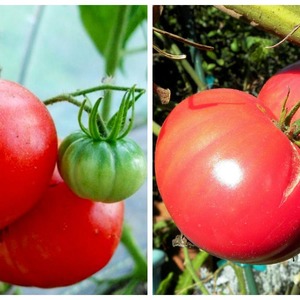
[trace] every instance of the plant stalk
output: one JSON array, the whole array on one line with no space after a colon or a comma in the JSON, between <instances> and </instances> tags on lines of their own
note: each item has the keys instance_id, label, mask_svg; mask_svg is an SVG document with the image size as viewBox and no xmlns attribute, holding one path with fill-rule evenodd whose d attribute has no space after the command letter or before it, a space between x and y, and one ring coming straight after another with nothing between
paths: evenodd
<instances>
[{"instance_id":1,"label":"plant stalk","mask_svg":"<svg viewBox=\"0 0 300 300\"><path fill-rule=\"evenodd\" d=\"M258 295L257 285L256 284L253 272L252 266L247 264L242 268L244 268L244 272L246 280L248 286L249 294L252 295Z\"/></svg>"},{"instance_id":2,"label":"plant stalk","mask_svg":"<svg viewBox=\"0 0 300 300\"><path fill-rule=\"evenodd\" d=\"M242 267L239 266L234 263L230 262L229 263L229 264L233 269L235 273L237 278L240 291L240 292L242 295L246 295L247 293L246 284L244 274Z\"/></svg>"},{"instance_id":3,"label":"plant stalk","mask_svg":"<svg viewBox=\"0 0 300 300\"><path fill-rule=\"evenodd\" d=\"M132 234L130 227L126 224L123 225L123 230L121 240L122 243L125 247L128 252L131 256L135 264L134 275L139 281L146 282L147 280L147 262L145 257L138 246Z\"/></svg>"},{"instance_id":4,"label":"plant stalk","mask_svg":"<svg viewBox=\"0 0 300 300\"><path fill-rule=\"evenodd\" d=\"M123 50L124 43L126 35L126 30L128 23L128 19L129 21L131 7L126 5L120 5L119 8L118 15L116 19L117 21L112 29L111 33L110 38L107 43L105 51L106 65L105 70L107 75L114 77L116 71L120 63L121 58ZM104 98L104 102L102 108L102 115L105 121L109 119L112 98L111 91L107 91Z\"/></svg>"},{"instance_id":5,"label":"plant stalk","mask_svg":"<svg viewBox=\"0 0 300 300\"><path fill-rule=\"evenodd\" d=\"M64 101L69 102L79 107L81 106L81 102L75 99L74 98L74 97L81 96L85 96L85 95L99 91L105 90L126 91L130 90L129 89L128 87L109 85L99 85L101 86L97 86L90 88L84 89L69 93L63 94L44 100L43 103L46 105L50 105L58 102L62 102ZM142 93L146 93L145 89L137 88L135 88L135 92Z\"/></svg>"},{"instance_id":6,"label":"plant stalk","mask_svg":"<svg viewBox=\"0 0 300 300\"><path fill-rule=\"evenodd\" d=\"M198 275L194 269L192 265L191 261L189 257L188 249L187 247L183 247L183 248L185 263L186 268L188 269L193 279L204 296L205 295L209 295L209 292L201 280L200 280ZM203 260L202 265L209 255L209 254L203 251L202 252L202 256Z\"/></svg>"}]
</instances>

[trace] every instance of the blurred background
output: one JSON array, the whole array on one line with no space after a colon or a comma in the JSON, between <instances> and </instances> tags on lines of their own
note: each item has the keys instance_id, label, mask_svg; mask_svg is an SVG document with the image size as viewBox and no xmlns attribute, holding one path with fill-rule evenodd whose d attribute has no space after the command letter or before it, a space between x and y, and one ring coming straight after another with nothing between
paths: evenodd
<instances>
[{"instance_id":1,"label":"blurred background","mask_svg":"<svg viewBox=\"0 0 300 300\"><path fill-rule=\"evenodd\" d=\"M0 6L0 56L1 78L21 83L42 100L54 97L60 94L93 87L102 84L103 78L107 78L106 69L107 57L100 51L96 40L91 38L81 18L82 8L73 5L63 6L23 6L14 5L10 6ZM113 293L123 287L114 286L106 280L130 273L134 267L134 262L124 246L120 244L114 256L107 266L94 276L75 285L63 288L45 289L14 287L4 288L2 292L9 293L34 294L92 294ZM117 68L114 73L114 85L130 87L135 84L140 88L147 89L147 6L139 7L140 15L126 43L126 53L122 60L122 68ZM130 227L134 240L146 259L147 239L147 187L145 182L141 189L125 202L125 222ZM68 103L62 102L47 106L55 122L59 138L63 139L68 134L79 129L77 119L78 107ZM147 97L145 93L136 104L136 116L133 130L130 135L142 148L147 153ZM93 20L93 13L101 7L89 6L84 9L85 20ZM112 98L112 111L117 108L124 93L114 92ZM146 282L141 281L134 289L133 294L146 294ZM94 32L98 30L99 39L107 34L107 30L95 23ZM89 95L92 102L103 95L99 92ZM104 284L97 284L98 280L105 280ZM107 18L113 19L114 15ZM105 5L100 8L106 9Z\"/></svg>"}]
</instances>

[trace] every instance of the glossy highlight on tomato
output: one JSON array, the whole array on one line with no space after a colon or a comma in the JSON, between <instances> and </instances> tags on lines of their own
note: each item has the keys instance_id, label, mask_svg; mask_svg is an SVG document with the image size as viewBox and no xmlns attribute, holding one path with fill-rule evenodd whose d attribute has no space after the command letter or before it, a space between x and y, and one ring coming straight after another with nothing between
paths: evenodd
<instances>
[{"instance_id":1,"label":"glossy highlight on tomato","mask_svg":"<svg viewBox=\"0 0 300 300\"><path fill-rule=\"evenodd\" d=\"M123 202L108 204L94 202L80 198L73 193L62 180L56 171L53 176L52 181L43 197L35 207L28 213L20 218L15 222L1 231L0 248L0 280L12 284L24 286L32 286L46 288L65 286L76 283L92 275L104 267L111 259L119 243L122 231L124 208Z\"/></svg>"},{"instance_id":2,"label":"glossy highlight on tomato","mask_svg":"<svg viewBox=\"0 0 300 300\"><path fill-rule=\"evenodd\" d=\"M20 85L16 83L1 79L0 82L0 164L1 168L0 177L0 228L3 228L31 209L41 196L47 187L52 175L56 161L57 155L57 137L54 123L48 111L43 103L34 95L29 91Z\"/></svg>"},{"instance_id":3,"label":"glossy highlight on tomato","mask_svg":"<svg viewBox=\"0 0 300 300\"><path fill-rule=\"evenodd\" d=\"M300 252L300 183L300 151L274 124L275 116L260 100L244 92L231 89L213 89L190 96L176 106L165 120L158 137L155 153L155 173L159 190L167 209L181 232L198 247L218 257L245 263L266 264L276 263L291 258Z\"/></svg>"}]
</instances>

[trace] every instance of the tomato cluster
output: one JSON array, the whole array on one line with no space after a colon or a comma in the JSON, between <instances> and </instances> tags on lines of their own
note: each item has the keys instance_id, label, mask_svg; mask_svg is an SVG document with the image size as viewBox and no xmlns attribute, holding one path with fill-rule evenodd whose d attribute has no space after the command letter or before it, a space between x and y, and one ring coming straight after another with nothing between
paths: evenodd
<instances>
[{"instance_id":1,"label":"tomato cluster","mask_svg":"<svg viewBox=\"0 0 300 300\"><path fill-rule=\"evenodd\" d=\"M185 99L174 108L164 122L157 140L155 156L155 170L158 187L167 209L181 232L198 247L218 257L245 263L270 264L286 260L300 253L300 169L299 126L297 122L296 103L300 101L300 64L296 63L280 72L266 82L259 95L255 97L245 92L232 89L214 89L200 92Z\"/></svg>"},{"instance_id":2,"label":"tomato cluster","mask_svg":"<svg viewBox=\"0 0 300 300\"><path fill-rule=\"evenodd\" d=\"M70 285L87 278L104 267L112 257L120 240L122 230L124 210L124 202L106 204L102 202L95 202L75 194L59 175L56 166L58 154L58 140L55 125L45 105L29 91L18 84L4 80L0 80L0 154L1 158L0 191L1 196L0 207L0 280L12 284L41 287L45 288Z\"/></svg>"}]
</instances>

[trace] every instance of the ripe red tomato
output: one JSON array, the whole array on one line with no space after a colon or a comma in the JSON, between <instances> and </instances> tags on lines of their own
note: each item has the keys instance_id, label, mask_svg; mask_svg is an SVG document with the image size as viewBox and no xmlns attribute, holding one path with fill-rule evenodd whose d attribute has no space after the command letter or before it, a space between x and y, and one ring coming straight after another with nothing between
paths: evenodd
<instances>
[{"instance_id":1,"label":"ripe red tomato","mask_svg":"<svg viewBox=\"0 0 300 300\"><path fill-rule=\"evenodd\" d=\"M46 288L70 285L85 279L101 269L109 262L119 243L122 229L124 204L121 202L110 204L98 203L78 197L69 189L56 172L45 195L31 211L1 231L0 248L0 281L23 286L33 286Z\"/></svg>"},{"instance_id":2,"label":"ripe red tomato","mask_svg":"<svg viewBox=\"0 0 300 300\"><path fill-rule=\"evenodd\" d=\"M42 194L47 187L55 166L57 154L57 137L54 123L48 111L45 106L39 99L26 89L16 83L4 80L0 80L0 163L1 167L0 178L0 228L4 227L15 220L30 209L40 198Z\"/></svg>"},{"instance_id":3,"label":"ripe red tomato","mask_svg":"<svg viewBox=\"0 0 300 300\"><path fill-rule=\"evenodd\" d=\"M290 92L287 103L287 107L290 111L290 108L300 101L300 61L299 61L284 68L278 72L273 76L267 80L259 93L258 98L261 99L264 104L269 107L272 112L278 117L279 117L284 101L287 96L289 89ZM300 111L298 111L293 118L294 121L300 118Z\"/></svg>"},{"instance_id":4,"label":"ripe red tomato","mask_svg":"<svg viewBox=\"0 0 300 300\"><path fill-rule=\"evenodd\" d=\"M164 122L157 140L155 156L155 168L157 184L165 205L181 232L198 247L218 257L240 262L260 264L275 263L292 257L300 251L300 183L300 150L271 122L275 117L258 99L246 93L230 89L214 89L196 94L179 103Z\"/></svg>"}]
</instances>

